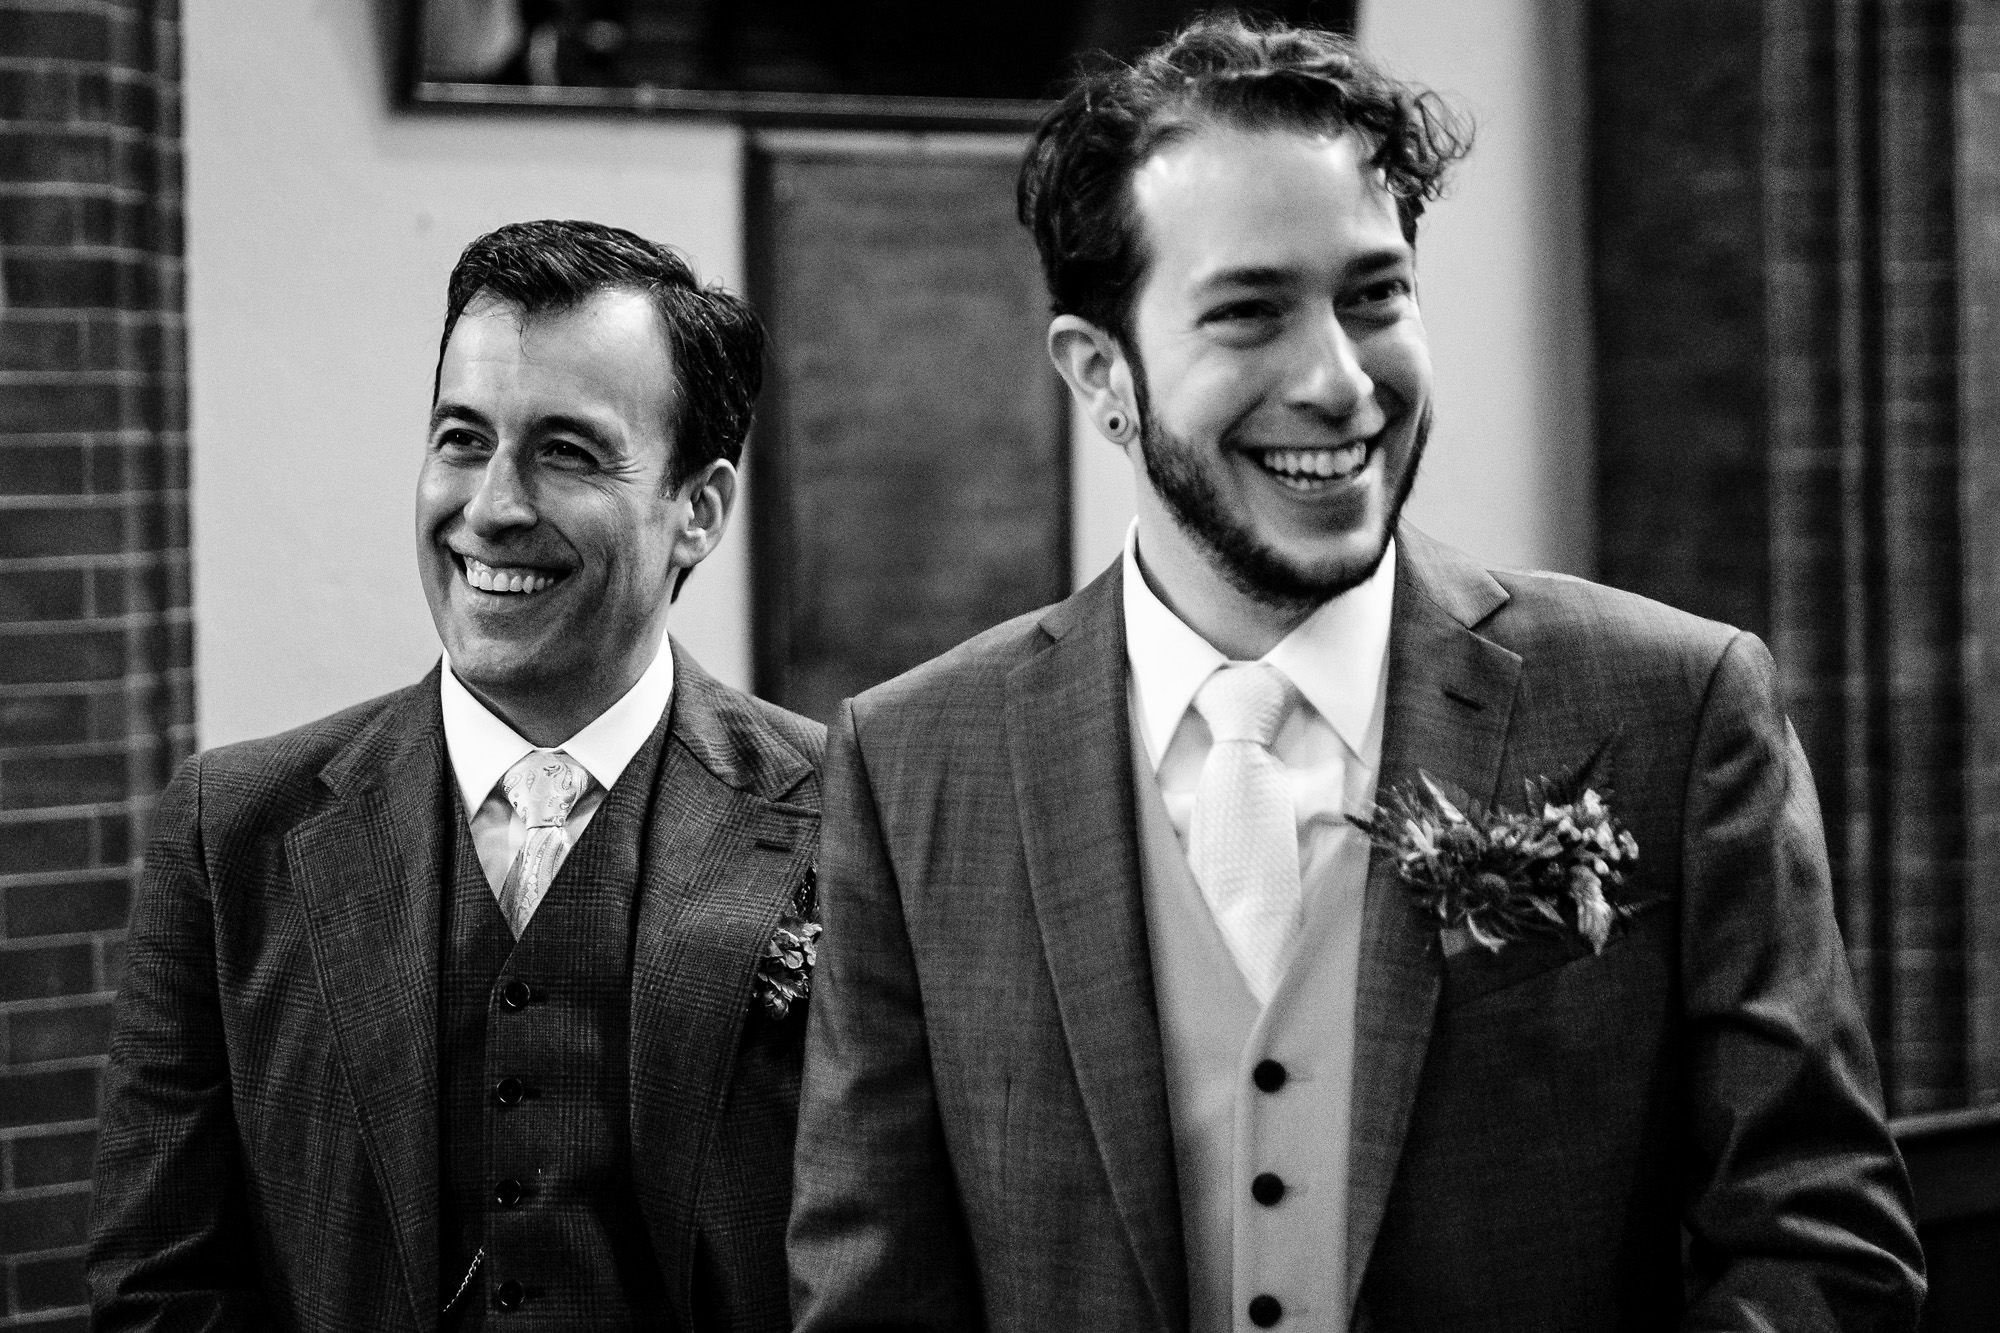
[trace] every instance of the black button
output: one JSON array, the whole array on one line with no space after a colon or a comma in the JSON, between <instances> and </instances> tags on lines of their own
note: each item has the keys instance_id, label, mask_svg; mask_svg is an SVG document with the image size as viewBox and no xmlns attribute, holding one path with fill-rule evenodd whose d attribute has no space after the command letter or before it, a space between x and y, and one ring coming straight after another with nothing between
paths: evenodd
<instances>
[{"instance_id":1,"label":"black button","mask_svg":"<svg viewBox=\"0 0 2000 1333\"><path fill-rule=\"evenodd\" d=\"M494 1300L495 1306L502 1310L512 1310L517 1308L523 1303L526 1293L522 1283L514 1280L509 1280L500 1284L495 1291Z\"/></svg>"},{"instance_id":2,"label":"black button","mask_svg":"<svg viewBox=\"0 0 2000 1333\"><path fill-rule=\"evenodd\" d=\"M1267 1294L1261 1294L1251 1299L1248 1305L1248 1315L1253 1324L1261 1328L1270 1328L1279 1323L1283 1316L1283 1307L1275 1297Z\"/></svg>"},{"instance_id":3,"label":"black button","mask_svg":"<svg viewBox=\"0 0 2000 1333\"><path fill-rule=\"evenodd\" d=\"M1251 1193L1257 1202L1266 1206L1275 1206L1286 1194L1286 1186L1281 1177L1274 1173L1264 1172L1254 1177L1251 1183Z\"/></svg>"},{"instance_id":4,"label":"black button","mask_svg":"<svg viewBox=\"0 0 2000 1333\"><path fill-rule=\"evenodd\" d=\"M510 1207L520 1204L525 1192L520 1180L509 1178L497 1182L493 1195L495 1202L501 1206Z\"/></svg>"},{"instance_id":5,"label":"black button","mask_svg":"<svg viewBox=\"0 0 2000 1333\"><path fill-rule=\"evenodd\" d=\"M526 982L517 978L506 983L501 992L502 1004L509 1010L517 1011L526 1007L532 997L532 989Z\"/></svg>"},{"instance_id":6,"label":"black button","mask_svg":"<svg viewBox=\"0 0 2000 1333\"><path fill-rule=\"evenodd\" d=\"M509 1076L502 1079L497 1083L494 1092L495 1099L500 1105L510 1107L519 1103L525 1095L524 1085L518 1078Z\"/></svg>"},{"instance_id":7,"label":"black button","mask_svg":"<svg viewBox=\"0 0 2000 1333\"><path fill-rule=\"evenodd\" d=\"M1253 1082L1258 1089L1267 1093L1275 1093L1285 1085L1288 1075L1286 1068L1278 1061L1270 1059L1260 1060L1253 1070Z\"/></svg>"}]
</instances>

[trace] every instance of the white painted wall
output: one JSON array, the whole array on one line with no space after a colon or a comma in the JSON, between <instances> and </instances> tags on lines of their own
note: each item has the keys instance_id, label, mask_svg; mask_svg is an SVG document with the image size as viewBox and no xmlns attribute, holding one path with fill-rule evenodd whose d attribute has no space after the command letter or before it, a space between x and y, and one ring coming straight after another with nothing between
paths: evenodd
<instances>
[{"instance_id":1,"label":"white painted wall","mask_svg":"<svg viewBox=\"0 0 2000 1333\"><path fill-rule=\"evenodd\" d=\"M522 116L408 116L390 112L374 6L347 0L185 0L187 176L197 703L201 744L212 745L285 728L417 679L439 652L415 572L413 500L447 275L463 244L501 222L577 215L679 244L702 274L741 286L740 143L736 130L705 123ZM749 679L745 547L737 531L687 585L669 626L713 672L739 685Z\"/></svg>"},{"instance_id":2,"label":"white painted wall","mask_svg":"<svg viewBox=\"0 0 2000 1333\"><path fill-rule=\"evenodd\" d=\"M594 217L681 245L705 275L741 283L740 136L710 123L498 115L410 116L390 112L375 7L347 0L185 0L196 653L201 743L209 746L290 726L415 679L438 652L414 571L412 501L446 276L461 245L499 222L538 216ZM1581 11L1571 0L1363 0L1363 37L1406 72L1467 102L1480 120L1480 142L1453 196L1427 217L1420 246L1421 294L1438 371L1440 420L1410 512L1421 525L1491 560L1587 573L1594 565ZM712 671L738 685L749 679L746 549L740 529L686 588L671 628ZM1132 509L1130 472L1121 454L1080 422L1076 433L1074 553L1079 582L1112 559Z\"/></svg>"},{"instance_id":3,"label":"white painted wall","mask_svg":"<svg viewBox=\"0 0 2000 1333\"><path fill-rule=\"evenodd\" d=\"M1431 446L1407 513L1419 527L1492 562L1591 575L1597 558L1592 410L1594 351L1590 317L1584 7L1575 0L1361 0L1361 39L1398 71L1445 94L1474 114L1478 136L1449 196L1426 213L1418 234L1419 297L1433 352L1438 408Z\"/></svg>"},{"instance_id":4,"label":"white painted wall","mask_svg":"<svg viewBox=\"0 0 2000 1333\"><path fill-rule=\"evenodd\" d=\"M1427 212L1419 236L1420 297L1435 365L1438 412L1431 445L1407 513L1418 526L1491 562L1589 575L1595 568L1596 536L1591 412L1593 351L1589 320L1583 7L1574 0L1361 0L1360 38L1398 72L1447 94L1475 115L1478 139L1450 197ZM1074 417L1074 567L1078 585L1097 574L1117 552L1133 510L1131 471L1124 457L1079 414Z\"/></svg>"}]
</instances>

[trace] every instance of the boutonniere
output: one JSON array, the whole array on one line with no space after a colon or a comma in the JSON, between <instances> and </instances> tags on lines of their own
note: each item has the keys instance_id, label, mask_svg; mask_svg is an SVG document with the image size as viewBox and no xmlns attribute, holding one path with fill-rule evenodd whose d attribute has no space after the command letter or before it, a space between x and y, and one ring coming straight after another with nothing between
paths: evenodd
<instances>
[{"instance_id":1,"label":"boutonniere","mask_svg":"<svg viewBox=\"0 0 2000 1333\"><path fill-rule=\"evenodd\" d=\"M1415 907L1445 930L1461 926L1473 941L1492 951L1527 935L1575 932L1600 953L1613 931L1641 905L1623 901L1618 893L1640 853L1635 839L1617 820L1591 778L1616 735L1603 740L1589 758L1568 774L1526 780L1521 811L1479 805L1420 771L1418 783L1394 787L1369 818L1349 817L1376 846L1395 857L1399 881L1411 892Z\"/></svg>"},{"instance_id":2,"label":"boutonniere","mask_svg":"<svg viewBox=\"0 0 2000 1333\"><path fill-rule=\"evenodd\" d=\"M774 1022L785 1019L793 1006L809 997L820 931L815 873L810 867L757 959L753 990L755 1001Z\"/></svg>"}]
</instances>

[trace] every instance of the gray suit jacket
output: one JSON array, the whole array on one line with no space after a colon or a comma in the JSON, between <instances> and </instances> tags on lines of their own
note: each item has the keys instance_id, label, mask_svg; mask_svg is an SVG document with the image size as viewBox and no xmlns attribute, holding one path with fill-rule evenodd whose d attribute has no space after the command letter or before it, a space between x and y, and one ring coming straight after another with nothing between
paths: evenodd
<instances>
[{"instance_id":1,"label":"gray suit jacket","mask_svg":"<svg viewBox=\"0 0 2000 1333\"><path fill-rule=\"evenodd\" d=\"M163 796L134 915L101 1132L88 1269L98 1327L433 1329L447 1293L438 1291L438 932L453 823L463 819L446 762L435 671L421 683L280 736L223 748L190 760ZM785 1326L783 1240L802 1036L797 1020L777 1025L752 1011L752 971L780 913L810 871L816 847L821 727L721 686L677 649L669 731L642 843L626 852L640 889L630 1001L630 1136L637 1191L672 1305L660 1318L678 1328L780 1329Z\"/></svg>"},{"instance_id":2,"label":"gray suit jacket","mask_svg":"<svg viewBox=\"0 0 2000 1333\"><path fill-rule=\"evenodd\" d=\"M1407 528L1401 533L1381 779L1384 789L1425 771L1484 799L1518 800L1523 779L1573 767L1612 732L1611 801L1642 849L1632 895L1659 901L1600 955L1559 938L1447 956L1380 852L1370 866L1357 1003L1348 1256L1355 1321L1379 1329L1913 1328L1922 1283L1904 1176L1881 1117L1875 1072L1836 935L1817 808L1801 752L1774 700L1771 660L1753 637L1575 579L1490 572ZM1180 1330L1188 1322L1182 1239L1135 838L1119 575L1116 568L1061 605L1007 624L854 701L829 742L823 888L827 935L809 1030L791 1235L794 1309L804 1333L853 1328Z\"/></svg>"}]
</instances>

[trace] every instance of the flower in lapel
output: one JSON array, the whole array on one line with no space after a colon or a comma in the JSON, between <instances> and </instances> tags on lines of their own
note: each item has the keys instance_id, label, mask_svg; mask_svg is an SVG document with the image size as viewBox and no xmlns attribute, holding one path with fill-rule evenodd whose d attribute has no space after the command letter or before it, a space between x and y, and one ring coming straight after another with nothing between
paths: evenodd
<instances>
[{"instance_id":1,"label":"flower in lapel","mask_svg":"<svg viewBox=\"0 0 2000 1333\"><path fill-rule=\"evenodd\" d=\"M1394 787L1368 818L1349 816L1376 846L1395 858L1399 880L1412 892L1414 905L1443 930L1459 929L1490 952L1526 935L1575 932L1600 953L1614 929L1640 906L1614 897L1638 857L1638 845L1590 781L1616 735L1602 741L1588 759L1564 776L1527 780L1523 812L1481 806L1419 771L1417 784Z\"/></svg>"},{"instance_id":2,"label":"flower in lapel","mask_svg":"<svg viewBox=\"0 0 2000 1333\"><path fill-rule=\"evenodd\" d=\"M774 1022L786 1018L794 1004L804 1001L810 995L812 970L816 960L816 946L822 930L819 920L815 873L810 867L763 948L757 962L754 984L755 1001Z\"/></svg>"}]
</instances>

